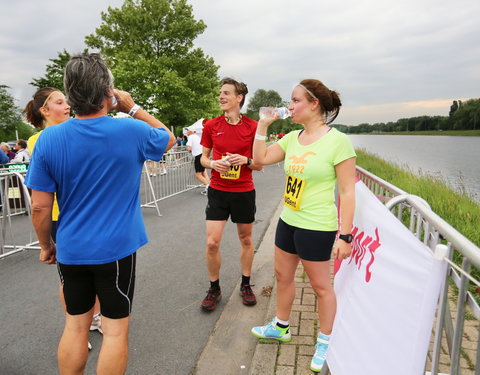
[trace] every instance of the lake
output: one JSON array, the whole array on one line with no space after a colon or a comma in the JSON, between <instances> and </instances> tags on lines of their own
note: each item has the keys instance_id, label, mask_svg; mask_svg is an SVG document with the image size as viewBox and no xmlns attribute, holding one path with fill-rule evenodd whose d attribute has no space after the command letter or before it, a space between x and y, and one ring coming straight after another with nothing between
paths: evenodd
<instances>
[{"instance_id":1,"label":"lake","mask_svg":"<svg viewBox=\"0 0 480 375\"><path fill-rule=\"evenodd\" d=\"M480 203L480 137L470 136L450 136L384 135L349 135L354 147L363 149L368 152L375 154L388 161L393 162L416 173L420 171L427 174L438 175L440 174L450 187L457 191L465 190Z\"/></svg>"}]
</instances>

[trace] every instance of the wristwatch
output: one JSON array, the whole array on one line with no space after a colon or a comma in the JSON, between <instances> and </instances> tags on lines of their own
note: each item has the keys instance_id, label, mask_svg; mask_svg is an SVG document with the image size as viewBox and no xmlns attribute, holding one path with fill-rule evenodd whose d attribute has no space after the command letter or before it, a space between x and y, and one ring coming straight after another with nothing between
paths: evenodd
<instances>
[{"instance_id":1,"label":"wristwatch","mask_svg":"<svg viewBox=\"0 0 480 375\"><path fill-rule=\"evenodd\" d=\"M339 239L340 239L348 243L351 243L353 241L353 237L352 234L341 234L339 235Z\"/></svg>"},{"instance_id":2,"label":"wristwatch","mask_svg":"<svg viewBox=\"0 0 480 375\"><path fill-rule=\"evenodd\" d=\"M248 166L252 164L252 159L248 157L247 156L247 161L246 165Z\"/></svg>"}]
</instances>

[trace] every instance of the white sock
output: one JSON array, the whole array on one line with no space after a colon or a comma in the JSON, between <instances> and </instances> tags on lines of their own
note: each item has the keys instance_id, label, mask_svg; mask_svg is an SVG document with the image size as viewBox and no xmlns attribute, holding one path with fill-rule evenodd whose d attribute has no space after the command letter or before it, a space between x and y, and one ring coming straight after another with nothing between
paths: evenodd
<instances>
[{"instance_id":1,"label":"white sock","mask_svg":"<svg viewBox=\"0 0 480 375\"><path fill-rule=\"evenodd\" d=\"M276 315L275 320L275 324L280 323L280 324L285 326L289 326L289 321L286 321L280 320Z\"/></svg>"},{"instance_id":2,"label":"white sock","mask_svg":"<svg viewBox=\"0 0 480 375\"><path fill-rule=\"evenodd\" d=\"M324 343L328 343L330 339L330 335L322 334L324 333L320 332L319 331L317 340L320 340L324 342Z\"/></svg>"}]
</instances>

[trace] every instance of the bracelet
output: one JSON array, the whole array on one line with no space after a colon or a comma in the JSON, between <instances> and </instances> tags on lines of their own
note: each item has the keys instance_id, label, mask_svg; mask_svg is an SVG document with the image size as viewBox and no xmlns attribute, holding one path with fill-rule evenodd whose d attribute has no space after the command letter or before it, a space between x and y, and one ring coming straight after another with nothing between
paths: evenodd
<instances>
[{"instance_id":1,"label":"bracelet","mask_svg":"<svg viewBox=\"0 0 480 375\"><path fill-rule=\"evenodd\" d=\"M134 117L134 116L136 113L140 108L140 106L136 104L135 104L128 113L129 116Z\"/></svg>"},{"instance_id":2,"label":"bracelet","mask_svg":"<svg viewBox=\"0 0 480 375\"><path fill-rule=\"evenodd\" d=\"M210 163L210 168L213 169L214 169L214 160L211 160Z\"/></svg>"},{"instance_id":3,"label":"bracelet","mask_svg":"<svg viewBox=\"0 0 480 375\"><path fill-rule=\"evenodd\" d=\"M255 139L263 141L266 139L266 136L258 134L257 132L255 135Z\"/></svg>"}]
</instances>

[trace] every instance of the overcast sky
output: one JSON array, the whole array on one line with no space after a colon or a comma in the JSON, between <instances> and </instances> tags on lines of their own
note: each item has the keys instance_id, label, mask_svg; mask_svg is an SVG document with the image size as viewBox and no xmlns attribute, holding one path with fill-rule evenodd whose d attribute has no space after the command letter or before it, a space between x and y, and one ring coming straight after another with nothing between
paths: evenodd
<instances>
[{"instance_id":1,"label":"overcast sky","mask_svg":"<svg viewBox=\"0 0 480 375\"><path fill-rule=\"evenodd\" d=\"M480 98L480 0L340 0L334 1L312 0L191 0L196 18L204 21L208 28L196 41L196 46L201 47L220 67L219 76L232 76L246 83L251 95L259 88L276 90L285 100L289 99L293 87L300 79L317 78L340 93L344 105L335 123L354 125L364 122L381 122L394 121L400 118L424 115L447 115L452 99ZM84 48L84 36L94 32L101 22L100 13L109 7L120 7L124 0L0 0L0 83L11 87L10 92L22 108L35 90L28 83L44 74L46 65L64 49L72 53L79 52Z\"/></svg>"}]
</instances>

